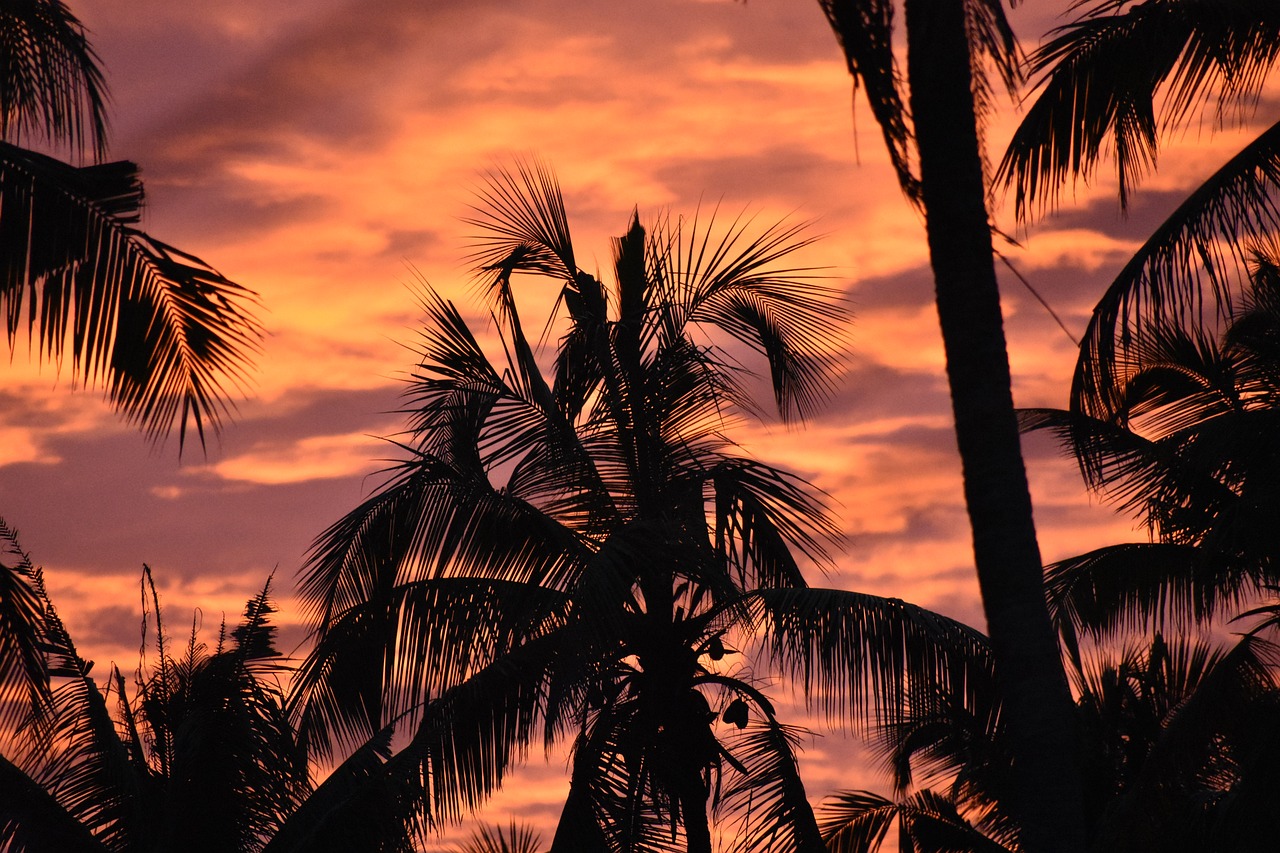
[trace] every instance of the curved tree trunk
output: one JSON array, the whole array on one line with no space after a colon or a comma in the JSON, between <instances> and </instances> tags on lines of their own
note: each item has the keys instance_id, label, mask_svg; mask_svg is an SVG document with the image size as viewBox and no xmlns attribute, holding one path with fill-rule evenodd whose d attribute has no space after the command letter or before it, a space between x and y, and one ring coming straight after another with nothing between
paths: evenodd
<instances>
[{"instance_id":1,"label":"curved tree trunk","mask_svg":"<svg viewBox=\"0 0 1280 853\"><path fill-rule=\"evenodd\" d=\"M1030 852L1083 850L1082 784L1076 756L1072 705L1054 633L1045 608L1042 569L1011 394L1011 380L996 279L972 90L963 0L906 0L910 100L918 147L922 193L935 286L980 589L1004 698L1003 711L1014 761L1015 812L1023 828L1023 848Z\"/></svg>"}]
</instances>

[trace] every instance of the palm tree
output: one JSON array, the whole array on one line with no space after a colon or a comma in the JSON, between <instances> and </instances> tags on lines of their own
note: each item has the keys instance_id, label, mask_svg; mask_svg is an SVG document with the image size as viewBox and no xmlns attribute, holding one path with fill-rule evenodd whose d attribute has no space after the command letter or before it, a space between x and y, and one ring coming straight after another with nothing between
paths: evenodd
<instances>
[{"instance_id":1,"label":"palm tree","mask_svg":"<svg viewBox=\"0 0 1280 853\"><path fill-rule=\"evenodd\" d=\"M541 841L536 832L525 826L518 826L513 822L505 829L483 825L474 830L467 842L454 848L456 853L541 853Z\"/></svg>"},{"instance_id":2,"label":"palm tree","mask_svg":"<svg viewBox=\"0 0 1280 853\"><path fill-rule=\"evenodd\" d=\"M22 591L27 611L22 622L6 617L0 625L0 695L5 711L0 721L0 846L9 851L261 851L272 853L337 853L354 849L408 853L421 833L415 820L421 791L415 792L393 758L389 731L370 738L318 786L311 784L308 750L291 725L291 708L279 685L292 671L274 647L267 588L248 602L242 623L228 632L224 624L212 649L199 640L195 627L181 651L171 652L149 570L144 570L144 592L156 605L143 621L153 620L155 662L139 669L131 696L124 676L114 667L103 685L92 678L93 662L82 659L46 593L41 574L18 545L16 534L0 521L0 577Z\"/></svg>"},{"instance_id":3,"label":"palm tree","mask_svg":"<svg viewBox=\"0 0 1280 853\"><path fill-rule=\"evenodd\" d=\"M1114 155L1121 207L1126 207L1131 189L1156 163L1162 137L1180 128L1212 101L1215 105L1215 125L1253 114L1280 52L1280 11L1264 0L1219 3L1212 0L1160 0L1131 4L1101 0L1078 6L1076 19L1061 28L1030 58L1040 91L1014 136L1000 168L1000 180L1013 186L1021 218L1053 208L1063 184L1091 178L1106 153ZM1129 348L1147 326L1160 327L1186 320L1193 314L1228 316L1234 301L1249 289L1247 269L1254 249L1280 229L1276 200L1280 182L1280 123L1270 127L1226 163L1172 212L1116 277L1095 308L1082 344L1071 387L1071 411L1104 421L1112 419L1124 402L1119 396Z\"/></svg>"},{"instance_id":4,"label":"palm tree","mask_svg":"<svg viewBox=\"0 0 1280 853\"><path fill-rule=\"evenodd\" d=\"M577 267L560 190L544 167L493 174L472 223L483 232L474 255L497 327L503 360L492 362L458 309L426 289L420 363L406 389L410 430L398 444L405 456L377 492L318 538L301 582L317 638L298 680L306 699L303 730L341 745L401 720L430 790L429 818L455 821L496 788L533 743L573 743L570 789L551 850L712 850L710 816L734 823L742 850L816 850L822 846L795 762L801 731L784 724L760 684L767 669L788 676L833 714L896 715L908 682L958 683L987 666L985 646L977 632L902 602L807 586L800 561L821 565L832 525L818 496L793 475L742 456L726 435L727 424L757 411L743 359L753 351L767 361L775 399L784 417L806 414L823 396L842 329L832 295L783 262L808 241L796 227L776 225L751 238L738 220L717 240L702 223L661 218L647 231L636 217L614 245L614 289ZM524 330L514 291L520 276L551 281L565 324L553 359L540 357Z\"/></svg>"},{"instance_id":5,"label":"palm tree","mask_svg":"<svg viewBox=\"0 0 1280 853\"><path fill-rule=\"evenodd\" d=\"M1118 628L1205 623L1280 584L1280 541L1275 534L1280 465L1272 446L1280 410L1280 268L1266 255L1254 259L1249 289L1235 300L1230 317L1206 322L1194 316L1148 323L1114 367L1116 408L1107 419L1063 410L1031 410L1022 415L1027 429L1052 428L1079 461L1088 486L1133 515L1149 529L1151 541L1109 546L1056 564L1047 570L1051 609L1062 630L1112 631Z\"/></svg>"},{"instance_id":6,"label":"palm tree","mask_svg":"<svg viewBox=\"0 0 1280 853\"><path fill-rule=\"evenodd\" d=\"M1102 853L1264 849L1272 843L1278 740L1274 733L1280 714L1280 648L1260 635L1275 622L1267 619L1227 648L1202 641L1165 641L1158 632L1142 646L1104 647L1089 659L1072 658L1087 791L1086 826L1091 849ZM832 853L879 850L891 825L916 853L965 850L977 853L1021 853L1018 828L1006 806L1011 782L1004 724L997 715L973 715L973 702L939 693L932 709L886 730L883 741L898 793L893 799L865 791L840 792L822 808L823 834ZM979 693L983 709L999 708L996 692ZM927 785L912 793L914 771Z\"/></svg>"},{"instance_id":7,"label":"palm tree","mask_svg":"<svg viewBox=\"0 0 1280 853\"><path fill-rule=\"evenodd\" d=\"M75 166L14 144L25 139L91 151L100 158L106 151L105 82L82 25L60 0L21 0L0 9L0 308L11 353L24 328L38 357L61 365L68 354L76 380L103 387L115 407L153 440L163 439L176 424L182 446L190 423L204 446L206 425L217 431L229 411L231 394L245 390L249 357L258 351L261 330L253 314L257 297L199 259L137 230L143 194L136 164L124 161Z\"/></svg>"},{"instance_id":8,"label":"palm tree","mask_svg":"<svg viewBox=\"0 0 1280 853\"><path fill-rule=\"evenodd\" d=\"M1075 760L1070 696L1043 599L1042 567L1013 406L1009 365L993 257L979 124L992 95L983 70L990 59L1011 92L1019 80L1018 48L998 0L905 0L907 59L905 86L894 55L893 0L819 0L840 43L856 85L862 85L883 132L904 193L923 210L973 541L975 563L994 657L1003 682L1010 723L1010 743L1027 800L1017 805L1028 850L1080 850L1080 776Z\"/></svg>"}]
</instances>

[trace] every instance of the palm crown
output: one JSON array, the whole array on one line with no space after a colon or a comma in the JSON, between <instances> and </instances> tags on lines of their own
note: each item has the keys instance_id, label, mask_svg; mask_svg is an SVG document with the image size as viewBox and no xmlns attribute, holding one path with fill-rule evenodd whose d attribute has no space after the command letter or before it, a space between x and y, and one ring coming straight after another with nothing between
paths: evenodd
<instances>
[{"instance_id":1,"label":"palm crown","mask_svg":"<svg viewBox=\"0 0 1280 853\"><path fill-rule=\"evenodd\" d=\"M794 761L795 737L730 646L756 643L806 689L820 687L832 711L869 696L873 676L885 697L901 696L904 677L963 682L965 666L986 667L985 648L977 633L901 602L807 587L799 559L824 562L823 542L835 531L819 496L793 475L742 456L724 433L727 416L755 411L742 344L768 361L775 400L785 415L806 414L825 392L841 327L833 294L779 263L807 241L796 227L776 226L749 240L738 221L717 241L699 227L663 218L648 232L635 219L615 245L613 291L576 266L560 191L544 168L494 174L473 223L483 231L474 256L501 333L503 366L491 363L456 308L428 291L422 296L429 323L408 389L410 432L400 446L408 455L376 494L326 531L316 543L302 585L317 626L318 642L301 673L308 727L321 734L357 738L403 716L416 725L409 747L431 784L430 817L452 819L488 793L532 742L574 738L571 791L552 849L710 849L706 803L768 829L739 835L758 849L819 849L820 842ZM512 287L520 272L554 281L567 318L548 380L521 323Z\"/></svg>"}]
</instances>

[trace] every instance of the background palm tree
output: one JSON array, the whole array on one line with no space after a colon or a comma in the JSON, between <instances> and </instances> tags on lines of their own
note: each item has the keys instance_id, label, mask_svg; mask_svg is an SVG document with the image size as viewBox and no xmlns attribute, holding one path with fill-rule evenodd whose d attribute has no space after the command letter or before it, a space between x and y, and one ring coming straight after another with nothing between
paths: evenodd
<instances>
[{"instance_id":1,"label":"background palm tree","mask_svg":"<svg viewBox=\"0 0 1280 853\"><path fill-rule=\"evenodd\" d=\"M195 257L151 237L136 228L143 198L137 165L122 161L77 167L14 144L25 140L106 154L105 83L81 24L60 0L20 0L0 8L0 256L0 312L11 352L24 328L39 359L61 364L68 354L76 380L103 387L115 407L154 440L162 439L177 425L181 446L190 423L204 446L206 424L216 432L229 410L231 395L245 390L249 358L258 351L261 331L254 314L256 296Z\"/></svg>"},{"instance_id":2,"label":"background palm tree","mask_svg":"<svg viewBox=\"0 0 1280 853\"><path fill-rule=\"evenodd\" d=\"M1027 800L1017 805L1028 850L1080 850L1080 775L1075 759L1070 695L1043 600L1041 561L1013 406L1009 365L993 257L980 126L992 94L984 71L990 62L1011 92L1020 79L1019 51L998 0L905 0L907 56L905 87L894 53L894 3L890 0L819 0L840 43L856 85L864 86L906 195L923 209L974 547L974 557L992 648L1004 687L1010 726L1009 741Z\"/></svg>"},{"instance_id":3,"label":"background palm tree","mask_svg":"<svg viewBox=\"0 0 1280 853\"><path fill-rule=\"evenodd\" d=\"M1162 137L1183 127L1198 114L1212 109L1214 127L1253 115L1280 52L1280 10L1264 0L1219 3L1212 0L1162 0L1131 4L1103 1L1078 5L1075 20L1059 28L1030 59L1039 92L1014 136L1000 166L1000 179L1013 186L1020 218L1053 208L1065 183L1090 179L1108 152L1114 157L1121 206L1126 208L1131 189L1155 166ZM1162 327L1186 321L1192 314L1228 316L1234 301L1249 290L1248 266L1253 252L1280 229L1276 203L1280 177L1280 123L1264 131L1209 178L1171 213L1112 282L1091 316L1074 373L1070 410L1105 422L1117 414L1130 347L1147 326Z\"/></svg>"},{"instance_id":4,"label":"background palm tree","mask_svg":"<svg viewBox=\"0 0 1280 853\"><path fill-rule=\"evenodd\" d=\"M144 595L155 607L144 615L144 633L150 623L155 658L139 667L132 689L114 665L103 685L92 677L93 662L82 659L46 593L40 572L18 545L15 533L0 521L0 573L8 593L20 589L26 613L17 621L8 594L0 634L0 791L0 846L9 851L269 851L273 853L337 853L354 849L402 853L416 849L421 794L393 760L389 731L368 739L317 786L311 782L308 751L291 725L291 709L281 686L292 670L274 647L267 589L248 602L243 620L229 632L224 624L212 649L201 641L194 626L186 643L175 653L165 632L150 573L144 569Z\"/></svg>"},{"instance_id":5,"label":"background palm tree","mask_svg":"<svg viewBox=\"0 0 1280 853\"><path fill-rule=\"evenodd\" d=\"M1087 796L1086 827L1090 848L1101 853L1265 849L1272 841L1270 818L1276 805L1275 762L1280 741L1274 734L1280 708L1280 650L1262 635L1274 625L1268 619L1231 645L1185 640L1167 642L1158 632L1141 645L1103 647L1087 659L1072 658ZM882 745L895 775L896 797L886 797L862 790L837 793L821 810L823 834L831 853L880 850L890 828L896 826L901 842L917 853L965 850L981 853L1022 852L1016 820L1007 806L1011 778L1004 726L998 714L973 714L972 700L938 693L933 709L885 730ZM998 708L998 695L986 692L975 707Z\"/></svg>"},{"instance_id":6,"label":"background palm tree","mask_svg":"<svg viewBox=\"0 0 1280 853\"><path fill-rule=\"evenodd\" d=\"M493 827L482 825L474 830L468 841L454 848L455 853L540 853L542 848L539 836L530 828L512 823L507 828Z\"/></svg>"},{"instance_id":7,"label":"background palm tree","mask_svg":"<svg viewBox=\"0 0 1280 853\"><path fill-rule=\"evenodd\" d=\"M741 850L818 850L822 846L795 762L800 731L784 725L760 686L766 669L788 675L832 713L895 716L914 682L960 683L988 666L985 645L975 631L902 602L807 586L800 562L824 563L823 540L834 531L819 497L794 476L741 455L726 434L727 424L758 411L743 358L752 349L767 362L775 399L785 418L810 412L825 392L842 331L839 306L804 270L785 267L786 256L808 242L796 228L778 224L751 238L740 220L718 239L702 224L662 218L648 231L635 219L614 245L614 288L577 267L562 198L552 176L539 166L493 175L472 223L482 230L475 257L505 358L492 363L458 309L425 290L422 359L406 390L410 429L399 446L406 455L375 494L319 537L301 582L318 640L301 671L305 730L341 744L403 719L430 790L430 819L456 820L490 793L533 743L573 742L571 787L551 849L711 850L710 816L733 821ZM565 323L553 358L540 356L523 329L514 287L522 274L551 283Z\"/></svg>"},{"instance_id":8,"label":"background palm tree","mask_svg":"<svg viewBox=\"0 0 1280 853\"><path fill-rule=\"evenodd\" d=\"M1234 614L1244 601L1255 600L1280 582L1276 566L1280 548L1275 532L1280 466L1272 444L1280 411L1280 268L1267 255L1255 257L1249 291L1235 300L1231 315L1219 321L1190 315L1147 324L1113 369L1117 386L1110 396L1119 402L1108 419L1065 410L1030 410L1023 415L1026 428L1052 428L1079 461L1088 486L1136 517L1150 531L1152 541L1109 546L1054 565L1047 572L1052 612L1063 630L1111 631L1122 627L1184 626Z\"/></svg>"}]
</instances>

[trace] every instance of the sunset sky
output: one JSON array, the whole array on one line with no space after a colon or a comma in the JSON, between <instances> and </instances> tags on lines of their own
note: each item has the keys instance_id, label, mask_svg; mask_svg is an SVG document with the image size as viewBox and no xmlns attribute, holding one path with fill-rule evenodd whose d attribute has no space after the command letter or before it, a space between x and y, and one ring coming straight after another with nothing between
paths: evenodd
<instances>
[{"instance_id":1,"label":"sunset sky","mask_svg":"<svg viewBox=\"0 0 1280 853\"><path fill-rule=\"evenodd\" d=\"M251 396L207 457L191 446L180 461L175 440L157 450L110 412L96 390L73 392L70 377L17 352L0 388L0 514L20 532L84 656L131 671L138 656L139 572L144 561L154 568L172 633L182 634L197 606L210 640L272 573L290 643L301 642L291 584L311 539L369 492L400 421L393 410L419 320L410 286L419 274L478 318L465 259L471 228L462 222L487 169L535 156L555 169L563 189L581 264L608 270L610 237L621 233L636 206L643 219L718 206L722 214L809 220L823 237L803 255L848 294L853 310L846 374L825 413L801 430L759 425L736 435L749 453L802 474L833 496L847 538L833 574L812 582L906 599L981 626L921 221L900 195L865 104L852 105L850 80L818 4L809 0L650 0L622 3L593 0L311 0L301 3L74 0L106 68L113 97L111 156L140 162L148 195L147 231L202 258L260 295L268 332ZM1024 248L1002 249L1078 337L1107 280L1180 198L1239 146L1249 127L1213 134L1197 126L1173 143L1123 219L1108 175L1065 196L1071 207L1022 235ZM1076 471L1046 438L1025 442L1042 550L1049 560L1144 534L1083 493ZM1004 276L1004 311L1019 406L1063 405L1074 356L1073 343L1019 282ZM539 755L490 814L514 813L546 826L563 795L563 759L543 767ZM815 800L836 787L879 786L873 773L834 764L821 741L809 750L807 783ZM1023 3L1011 15L1028 49L1055 23L1065 4ZM988 136L996 155L1018 117L1011 104L993 119ZM1011 217L1000 212L996 224L1013 234Z\"/></svg>"}]
</instances>

